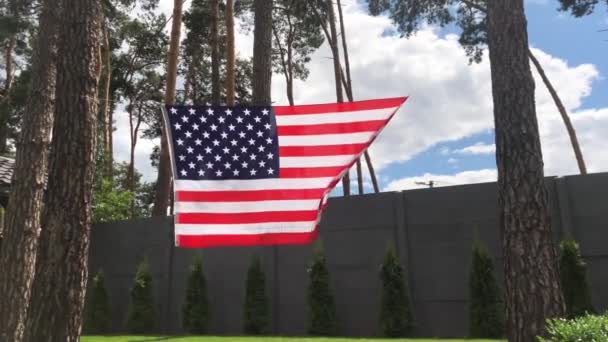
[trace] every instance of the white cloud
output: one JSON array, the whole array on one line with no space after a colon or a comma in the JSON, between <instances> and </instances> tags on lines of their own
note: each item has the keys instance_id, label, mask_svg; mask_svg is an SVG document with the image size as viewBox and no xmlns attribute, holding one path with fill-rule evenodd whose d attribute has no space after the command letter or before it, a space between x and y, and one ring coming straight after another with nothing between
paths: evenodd
<instances>
[{"instance_id":1,"label":"white cloud","mask_svg":"<svg viewBox=\"0 0 608 342\"><path fill-rule=\"evenodd\" d=\"M372 146L370 152L374 165L380 174L381 187L386 181L382 176L382 170L390 164L406 162L416 155L440 143L447 143L493 130L493 122L490 70L487 54L482 63L469 66L466 57L455 35L440 38L432 28L426 28L409 39L381 35L388 29L393 29L390 19L383 17L371 17L365 13L365 7L353 0L343 2L355 99L368 99L408 95L409 99ZM591 172L608 170L608 155L602 152L608 148L608 135L604 134L608 128L608 108L580 110L582 100L591 93L593 82L599 78L598 70L591 64L570 65L564 60L532 48L561 97L570 114ZM576 164L563 123L547 91L535 71L536 101L546 175L563 175L577 172ZM310 66L310 77L306 82L296 81L294 89L296 104L335 102L333 73L328 46L324 44L313 56ZM272 81L273 101L279 104L287 104L284 79L276 74ZM252 56L252 34L246 35L237 30L236 42L238 53L244 56ZM142 142L137 149L138 154L149 154L151 149ZM170 14L173 0L161 0L161 6ZM469 179L462 173L450 176L454 182ZM481 152L491 153L489 145L469 149ZM142 158L136 166L140 169L147 167L150 163ZM439 152L446 156L450 150L447 146ZM489 170L469 171L487 175ZM118 151L127 149L129 145L116 147Z\"/></svg>"},{"instance_id":2,"label":"white cloud","mask_svg":"<svg viewBox=\"0 0 608 342\"><path fill-rule=\"evenodd\" d=\"M454 158L449 158L447 161L448 164L454 164L458 163L458 159Z\"/></svg>"},{"instance_id":3,"label":"white cloud","mask_svg":"<svg viewBox=\"0 0 608 342\"><path fill-rule=\"evenodd\" d=\"M469 184L489 182L495 182L497 179L497 173L495 169L483 169L481 170L466 171L451 175L442 175L426 173L420 176L403 178L390 182L387 186L383 188L383 191L396 191L412 189L426 188L429 186L418 183L425 183L427 184L432 181L434 187L449 186L463 184Z\"/></svg>"},{"instance_id":4,"label":"white cloud","mask_svg":"<svg viewBox=\"0 0 608 342\"><path fill-rule=\"evenodd\" d=\"M467 155L471 155L490 154L494 154L496 149L494 144L485 144L480 142L470 146L468 146L462 149L455 150L452 152L456 154Z\"/></svg>"}]
</instances>

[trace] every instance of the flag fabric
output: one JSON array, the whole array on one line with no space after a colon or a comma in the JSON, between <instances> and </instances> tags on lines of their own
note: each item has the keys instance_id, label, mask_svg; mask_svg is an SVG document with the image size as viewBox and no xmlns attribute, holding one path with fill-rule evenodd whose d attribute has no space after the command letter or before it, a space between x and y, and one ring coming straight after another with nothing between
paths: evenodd
<instances>
[{"instance_id":1,"label":"flag fabric","mask_svg":"<svg viewBox=\"0 0 608 342\"><path fill-rule=\"evenodd\" d=\"M188 248L246 245L305 244L316 240L321 215L326 206L329 193L387 124L407 98L402 97L342 103L290 106L194 106L184 105L166 106L164 113L173 170L175 241L177 246Z\"/></svg>"}]
</instances>

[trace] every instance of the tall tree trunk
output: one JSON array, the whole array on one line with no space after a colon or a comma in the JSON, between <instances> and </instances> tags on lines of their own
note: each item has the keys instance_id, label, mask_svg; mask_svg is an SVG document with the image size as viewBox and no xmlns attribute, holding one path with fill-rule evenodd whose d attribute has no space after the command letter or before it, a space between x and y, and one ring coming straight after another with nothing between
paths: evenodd
<instances>
[{"instance_id":1,"label":"tall tree trunk","mask_svg":"<svg viewBox=\"0 0 608 342\"><path fill-rule=\"evenodd\" d=\"M130 137L130 158L127 176L127 184L128 188L134 196L135 193L135 151L138 139L138 135L139 129L141 125L142 119L142 114L141 116L142 109L140 104L140 107L136 109L131 107L129 111ZM135 198L133 198L131 202L131 218L135 218ZM137 117L134 125L134 111L137 111ZM134 101L130 101L131 106Z\"/></svg>"},{"instance_id":2,"label":"tall tree trunk","mask_svg":"<svg viewBox=\"0 0 608 342\"><path fill-rule=\"evenodd\" d=\"M564 303L560 287L555 250L552 239L547 192L544 181L542 154L536 115L534 92L535 85L529 65L527 27L522 0L494 0L488 2L488 33L496 134L496 151L502 244L506 285L507 327L510 342L527 342L536 340L536 336L544 333L546 319L561 316L564 312Z\"/></svg>"},{"instance_id":3,"label":"tall tree trunk","mask_svg":"<svg viewBox=\"0 0 608 342\"><path fill-rule=\"evenodd\" d=\"M343 96L341 80L341 67L337 36L336 23L333 1L331 0L327 0L329 25L331 34L330 46L332 51L332 56L334 65L335 81L336 94L338 103L343 103ZM350 180L349 171L347 170L342 180L343 190L344 196L350 196Z\"/></svg>"},{"instance_id":4,"label":"tall tree trunk","mask_svg":"<svg viewBox=\"0 0 608 342\"><path fill-rule=\"evenodd\" d=\"M5 96L8 95L13 83L14 75L14 59L13 55L16 45L16 36L12 35L8 40L5 47L5 72L6 74L4 86L4 92Z\"/></svg>"},{"instance_id":5,"label":"tall tree trunk","mask_svg":"<svg viewBox=\"0 0 608 342\"><path fill-rule=\"evenodd\" d=\"M337 0L337 4L339 17L341 36L345 65L347 87L345 87L348 96L352 102L353 97L352 88L352 83L350 69L350 65L347 44L346 38L346 34L344 24L342 8L340 0Z\"/></svg>"},{"instance_id":6,"label":"tall tree trunk","mask_svg":"<svg viewBox=\"0 0 608 342\"><path fill-rule=\"evenodd\" d=\"M23 337L32 283L34 278L35 264L43 203L43 197L48 166L48 157L54 114L54 110L57 40L56 6L53 0L45 0L42 4L42 9L39 20L39 26L46 29L40 30L33 56L32 75L29 92L29 99L24 114L21 134L19 140L12 181L10 197L17 200L10 201L7 208L3 238L5 243L0 251L0 322L0 340L20 342Z\"/></svg>"},{"instance_id":7,"label":"tall tree trunk","mask_svg":"<svg viewBox=\"0 0 608 342\"><path fill-rule=\"evenodd\" d=\"M226 0L225 19L227 31L226 62L226 99L227 105L231 106L234 105L235 99L235 44L234 21L234 0Z\"/></svg>"},{"instance_id":8,"label":"tall tree trunk","mask_svg":"<svg viewBox=\"0 0 608 342\"><path fill-rule=\"evenodd\" d=\"M271 84L272 70L271 59L272 37L272 10L273 0L254 0L254 29L253 74L253 103L257 105L271 105Z\"/></svg>"},{"instance_id":9,"label":"tall tree trunk","mask_svg":"<svg viewBox=\"0 0 608 342\"><path fill-rule=\"evenodd\" d=\"M169 200L171 181L171 172L167 139L165 132L164 119L162 122L161 143L155 199L152 214L154 216L166 216ZM183 0L174 0L173 18L167 68L167 84L165 96L165 104L173 104L175 101L177 70L181 26L182 20L182 10Z\"/></svg>"},{"instance_id":10,"label":"tall tree trunk","mask_svg":"<svg viewBox=\"0 0 608 342\"><path fill-rule=\"evenodd\" d=\"M546 75L542 66L529 49L528 54L550 94L559 112L566 127L577 162L581 174L587 174L586 166L576 133L568 114L562 102L555 89Z\"/></svg>"},{"instance_id":11,"label":"tall tree trunk","mask_svg":"<svg viewBox=\"0 0 608 342\"><path fill-rule=\"evenodd\" d=\"M56 100L52 147L49 162L49 179L44 208L43 225L37 262L26 335L28 341L79 341L84 300L88 274L87 266L91 220L91 207L95 165L95 150L97 133L98 87L101 59L99 55L101 6L99 0L61 0L60 4L62 11L60 18L57 67Z\"/></svg>"},{"instance_id":12,"label":"tall tree trunk","mask_svg":"<svg viewBox=\"0 0 608 342\"><path fill-rule=\"evenodd\" d=\"M345 63L346 77L346 83L345 90L350 101L354 101L354 98L352 88L352 82L350 70L350 64L347 45L342 8L340 0L337 0L338 11L343 49ZM363 194L363 181L361 171L361 162L360 158L356 161L357 167L357 178L359 194ZM372 169L371 167L369 172L373 172ZM367 154L367 150L363 153Z\"/></svg>"},{"instance_id":13,"label":"tall tree trunk","mask_svg":"<svg viewBox=\"0 0 608 342\"><path fill-rule=\"evenodd\" d=\"M367 150L364 154L366 162L366 164L369 170L372 183L374 190L375 193L379 193L379 187L375 173L371 160L371 158Z\"/></svg>"},{"instance_id":14,"label":"tall tree trunk","mask_svg":"<svg viewBox=\"0 0 608 342\"><path fill-rule=\"evenodd\" d=\"M212 104L219 105L221 101L220 70L219 34L219 0L210 0L211 12L211 23L210 42L211 50L212 72L211 78L212 84Z\"/></svg>"},{"instance_id":15,"label":"tall tree trunk","mask_svg":"<svg viewBox=\"0 0 608 342\"><path fill-rule=\"evenodd\" d=\"M111 57L112 53L109 41L108 25L103 17L103 36L104 42L102 51L104 60L102 92L100 97L102 100L101 112L103 136L103 142L106 165L106 177L112 177L113 169L113 154L111 142L111 136L113 132L113 123L111 119L110 107L110 89L112 72L111 67Z\"/></svg>"}]
</instances>

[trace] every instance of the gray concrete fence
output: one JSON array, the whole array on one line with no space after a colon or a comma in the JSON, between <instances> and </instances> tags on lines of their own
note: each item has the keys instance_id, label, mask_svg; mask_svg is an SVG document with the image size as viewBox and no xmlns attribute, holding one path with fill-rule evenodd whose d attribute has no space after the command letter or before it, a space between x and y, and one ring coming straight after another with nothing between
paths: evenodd
<instances>
[{"instance_id":1,"label":"gray concrete fence","mask_svg":"<svg viewBox=\"0 0 608 342\"><path fill-rule=\"evenodd\" d=\"M345 336L379 336L378 324L381 287L379 271L386 247L393 243L405 268L415 323L414 335L433 337L464 337L468 330L468 280L472 242L476 236L485 243L494 259L498 278L502 284L502 263L499 236L496 182L480 184L364 195L331 199L320 228L337 306L339 334ZM198 250L173 248L172 218L148 219L94 225L90 253L90 276L100 269L104 270L112 311L112 330L117 333L125 331L130 289L137 266L146 256L149 260L158 315L158 333L181 334L181 307L184 301L188 269L196 252L202 255L210 302L210 335L243 335L242 324L246 272L254 252L261 256L267 277L268 293L271 299L273 334L287 336L305 335L307 323L306 291L308 283L307 267L312 257L313 246L230 247ZM608 173L547 179L551 207L553 232L556 241L565 236L572 236L579 242L587 264L593 302L597 310L608 310Z\"/></svg>"}]
</instances>

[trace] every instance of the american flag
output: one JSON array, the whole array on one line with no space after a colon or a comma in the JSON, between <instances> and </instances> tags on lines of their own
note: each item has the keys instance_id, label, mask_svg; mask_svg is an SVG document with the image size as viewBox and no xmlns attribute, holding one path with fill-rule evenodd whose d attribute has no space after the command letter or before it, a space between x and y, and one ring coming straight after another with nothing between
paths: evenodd
<instances>
[{"instance_id":1,"label":"american flag","mask_svg":"<svg viewBox=\"0 0 608 342\"><path fill-rule=\"evenodd\" d=\"M326 206L329 193L390 120L407 98L403 97L341 103L292 106L191 106L184 105L166 106L164 117L168 131L174 179L174 199L175 240L177 246L189 248L220 246L250 245L299 244L309 243L315 240L321 215Z\"/></svg>"}]
</instances>

